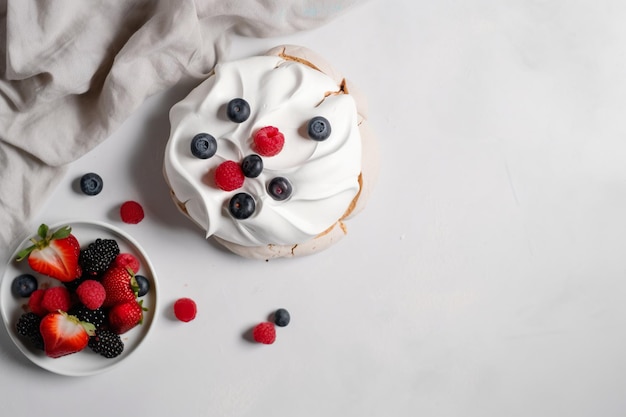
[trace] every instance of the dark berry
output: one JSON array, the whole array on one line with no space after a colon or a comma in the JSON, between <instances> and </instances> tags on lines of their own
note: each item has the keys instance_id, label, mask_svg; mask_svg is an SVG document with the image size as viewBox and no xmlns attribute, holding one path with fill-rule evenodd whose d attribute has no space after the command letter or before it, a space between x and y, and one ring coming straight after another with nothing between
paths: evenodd
<instances>
[{"instance_id":1,"label":"dark berry","mask_svg":"<svg viewBox=\"0 0 626 417\"><path fill-rule=\"evenodd\" d=\"M93 324L97 328L102 327L105 321L106 317L105 311L101 308L96 309L92 310L81 304L78 304L70 309L69 314L75 316L81 321L87 322Z\"/></svg>"},{"instance_id":2,"label":"dark berry","mask_svg":"<svg viewBox=\"0 0 626 417\"><path fill-rule=\"evenodd\" d=\"M237 219L241 220L249 218L254 213L255 209L255 202L252 196L246 193L236 193L231 199L229 205L229 210L232 216Z\"/></svg>"},{"instance_id":3,"label":"dark berry","mask_svg":"<svg viewBox=\"0 0 626 417\"><path fill-rule=\"evenodd\" d=\"M217 142L215 138L211 135L207 133L199 133L192 138L191 145L191 153L196 157L200 159L207 159L211 157L216 153L217 149Z\"/></svg>"},{"instance_id":4,"label":"dark berry","mask_svg":"<svg viewBox=\"0 0 626 417\"><path fill-rule=\"evenodd\" d=\"M23 274L18 276L12 281L11 290L13 294L17 297L29 297L38 287L38 283L36 279L33 275L29 274Z\"/></svg>"},{"instance_id":5,"label":"dark berry","mask_svg":"<svg viewBox=\"0 0 626 417\"><path fill-rule=\"evenodd\" d=\"M268 187L268 192L275 200L282 201L288 199L292 193L292 187L290 182L286 178L282 177L275 177L269 182Z\"/></svg>"},{"instance_id":6,"label":"dark berry","mask_svg":"<svg viewBox=\"0 0 626 417\"><path fill-rule=\"evenodd\" d=\"M262 159L259 155L255 154L251 154L243 158L241 165L242 170L245 176L249 178L254 178L258 177L261 173L263 169L263 163Z\"/></svg>"},{"instance_id":7,"label":"dark berry","mask_svg":"<svg viewBox=\"0 0 626 417\"><path fill-rule=\"evenodd\" d=\"M80 188L83 193L90 196L97 195L102 191L103 187L103 179L97 174L92 172L83 175L80 180Z\"/></svg>"},{"instance_id":8,"label":"dark berry","mask_svg":"<svg viewBox=\"0 0 626 417\"><path fill-rule=\"evenodd\" d=\"M326 139L330 136L331 132L331 126L329 121L325 118L321 116L318 116L311 119L308 124L308 134L310 138L316 141L322 141Z\"/></svg>"},{"instance_id":9,"label":"dark berry","mask_svg":"<svg viewBox=\"0 0 626 417\"><path fill-rule=\"evenodd\" d=\"M135 279L137 283L138 289L137 297L141 297L148 293L150 289L150 284L146 277L141 275L135 275Z\"/></svg>"},{"instance_id":10,"label":"dark berry","mask_svg":"<svg viewBox=\"0 0 626 417\"><path fill-rule=\"evenodd\" d=\"M93 279L93 277L86 274L83 274L82 276L75 279L71 281L65 282L63 282L63 285L71 292L75 292L79 285L86 280L91 279Z\"/></svg>"},{"instance_id":11,"label":"dark berry","mask_svg":"<svg viewBox=\"0 0 626 417\"><path fill-rule=\"evenodd\" d=\"M81 251L79 259L79 263L84 274L94 276L104 273L120 252L117 242L113 239L102 239L98 238L93 242L89 244L87 248Z\"/></svg>"},{"instance_id":12,"label":"dark berry","mask_svg":"<svg viewBox=\"0 0 626 417\"><path fill-rule=\"evenodd\" d=\"M94 336L89 339L88 346L95 352L107 358L114 358L120 355L124 349L124 343L119 335L107 329L99 329Z\"/></svg>"},{"instance_id":13,"label":"dark berry","mask_svg":"<svg viewBox=\"0 0 626 417\"><path fill-rule=\"evenodd\" d=\"M241 123L245 121L249 118L250 114L250 107L248 103L244 99L240 98L235 98L228 103L227 108L227 117L232 121L236 123Z\"/></svg>"},{"instance_id":14,"label":"dark berry","mask_svg":"<svg viewBox=\"0 0 626 417\"><path fill-rule=\"evenodd\" d=\"M16 324L16 329L17 333L23 336L27 337L31 337L39 332L39 328L41 320L41 317L36 314L32 312L28 312L21 315Z\"/></svg>"},{"instance_id":15,"label":"dark berry","mask_svg":"<svg viewBox=\"0 0 626 417\"><path fill-rule=\"evenodd\" d=\"M290 316L289 312L285 309L283 308L279 308L274 314L274 322L276 325L280 327L284 327L288 325L290 321Z\"/></svg>"}]
</instances>

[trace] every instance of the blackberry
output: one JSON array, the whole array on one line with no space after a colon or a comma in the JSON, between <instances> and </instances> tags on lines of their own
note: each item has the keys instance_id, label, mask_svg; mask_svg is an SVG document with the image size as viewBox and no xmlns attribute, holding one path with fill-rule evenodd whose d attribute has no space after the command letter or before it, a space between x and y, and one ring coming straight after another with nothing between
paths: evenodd
<instances>
[{"instance_id":1,"label":"blackberry","mask_svg":"<svg viewBox=\"0 0 626 417\"><path fill-rule=\"evenodd\" d=\"M39 333L39 329L41 318L36 314L32 312L28 312L21 315L16 324L16 329L17 333L21 335L26 337L30 337L35 334Z\"/></svg>"},{"instance_id":2,"label":"blackberry","mask_svg":"<svg viewBox=\"0 0 626 417\"><path fill-rule=\"evenodd\" d=\"M107 329L101 329L96 331L96 335L89 339L88 346L96 353L98 353L106 358L114 358L120 355L124 349L124 344L119 335Z\"/></svg>"},{"instance_id":3,"label":"blackberry","mask_svg":"<svg viewBox=\"0 0 626 417\"><path fill-rule=\"evenodd\" d=\"M69 314L77 317L81 321L87 322L93 324L97 329L102 327L106 318L106 314L102 308L92 310L81 304L78 304L70 309Z\"/></svg>"},{"instance_id":4,"label":"blackberry","mask_svg":"<svg viewBox=\"0 0 626 417\"><path fill-rule=\"evenodd\" d=\"M40 333L39 328L41 320L41 317L32 312L22 314L18 320L16 324L16 330L20 335L25 337L30 340L32 345L36 348L42 350L44 349L44 345L43 338Z\"/></svg>"},{"instance_id":5,"label":"blackberry","mask_svg":"<svg viewBox=\"0 0 626 417\"><path fill-rule=\"evenodd\" d=\"M103 273L108 269L110 265L120 252L117 242L113 239L102 239L98 238L94 242L90 243L86 249L81 250L79 262L84 274L95 276L101 275Z\"/></svg>"}]
</instances>

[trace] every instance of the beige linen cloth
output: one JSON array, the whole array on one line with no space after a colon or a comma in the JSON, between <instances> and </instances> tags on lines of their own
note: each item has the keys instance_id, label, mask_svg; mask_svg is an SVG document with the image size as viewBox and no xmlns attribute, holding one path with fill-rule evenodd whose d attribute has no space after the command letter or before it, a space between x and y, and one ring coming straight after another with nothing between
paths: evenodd
<instances>
[{"instance_id":1,"label":"beige linen cloth","mask_svg":"<svg viewBox=\"0 0 626 417\"><path fill-rule=\"evenodd\" d=\"M107 138L146 98L179 82L204 78L227 50L232 34L260 37L283 35L319 26L353 6L358 0L42 0L0 0L0 251L10 248L16 238L24 234L29 222L61 178L67 165Z\"/></svg>"}]
</instances>

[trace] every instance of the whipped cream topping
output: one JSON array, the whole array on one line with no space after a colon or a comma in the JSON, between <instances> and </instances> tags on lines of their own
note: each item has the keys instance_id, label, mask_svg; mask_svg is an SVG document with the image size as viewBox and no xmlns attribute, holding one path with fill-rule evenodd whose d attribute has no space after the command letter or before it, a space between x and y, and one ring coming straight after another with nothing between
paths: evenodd
<instances>
[{"instance_id":1,"label":"whipped cream topping","mask_svg":"<svg viewBox=\"0 0 626 417\"><path fill-rule=\"evenodd\" d=\"M324 232L341 218L359 191L359 175L361 171L361 141L355 102L330 77L307 65L275 56L259 56L217 65L212 76L198 86L184 99L172 107L170 114L171 130L164 161L164 172L176 200L183 211L206 231L206 237L214 235L222 239L245 246L257 246L269 244L290 245L306 241ZM257 153L253 139L255 133L266 126L276 127L284 136L284 146L276 156L262 156L263 170L257 178L245 178L242 188L225 192L215 184L215 169L223 162L229 160L239 163L248 155ZM189 143L197 133L208 133L217 140L217 152L207 160L192 156ZM243 191L254 198L255 212L246 219L236 219L228 209L231 197ZM330 121L332 132L328 139L319 142L308 137L306 124L317 115ZM234 98L244 98L250 105L250 117L242 123L235 123L226 116L226 106ZM281 202L268 194L268 184L276 177L285 177L292 185L292 194Z\"/></svg>"}]
</instances>

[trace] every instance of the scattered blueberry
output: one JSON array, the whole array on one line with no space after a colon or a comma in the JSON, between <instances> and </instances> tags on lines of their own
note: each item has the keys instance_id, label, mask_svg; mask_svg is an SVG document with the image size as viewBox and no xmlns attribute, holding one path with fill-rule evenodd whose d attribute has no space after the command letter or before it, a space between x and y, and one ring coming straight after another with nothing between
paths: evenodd
<instances>
[{"instance_id":1,"label":"scattered blueberry","mask_svg":"<svg viewBox=\"0 0 626 417\"><path fill-rule=\"evenodd\" d=\"M83 193L87 195L92 196L99 194L103 188L103 181L101 177L95 173L91 172L83 175L80 180L80 188Z\"/></svg>"},{"instance_id":2,"label":"scattered blueberry","mask_svg":"<svg viewBox=\"0 0 626 417\"><path fill-rule=\"evenodd\" d=\"M29 297L38 287L38 283L36 279L33 275L29 274L23 274L18 276L13 280L11 288L13 294L18 297Z\"/></svg>"},{"instance_id":3,"label":"scattered blueberry","mask_svg":"<svg viewBox=\"0 0 626 417\"><path fill-rule=\"evenodd\" d=\"M236 123L241 123L245 121L249 118L250 114L250 107L248 103L244 99L240 98L235 98L228 103L227 108L227 115L230 120Z\"/></svg>"},{"instance_id":4,"label":"scattered blueberry","mask_svg":"<svg viewBox=\"0 0 626 417\"><path fill-rule=\"evenodd\" d=\"M241 165L242 170L245 176L249 178L254 178L258 177L261 173L263 169L263 163L262 159L259 155L255 154L251 154L243 158Z\"/></svg>"},{"instance_id":5,"label":"scattered blueberry","mask_svg":"<svg viewBox=\"0 0 626 417\"><path fill-rule=\"evenodd\" d=\"M141 297L148 293L150 289L150 285L149 282L145 276L141 275L135 275L135 279L137 283L139 289L138 290L138 297Z\"/></svg>"},{"instance_id":6,"label":"scattered blueberry","mask_svg":"<svg viewBox=\"0 0 626 417\"><path fill-rule=\"evenodd\" d=\"M237 219L241 220L249 218L253 214L255 210L255 202L252 196L246 193L241 192L234 195L231 199L229 205L229 210L232 216Z\"/></svg>"},{"instance_id":7,"label":"scattered blueberry","mask_svg":"<svg viewBox=\"0 0 626 417\"><path fill-rule=\"evenodd\" d=\"M287 199L292 193L292 187L290 182L286 178L282 177L275 177L269 182L268 187L268 192L275 200L282 201Z\"/></svg>"},{"instance_id":8,"label":"scattered blueberry","mask_svg":"<svg viewBox=\"0 0 626 417\"><path fill-rule=\"evenodd\" d=\"M280 327L284 327L288 325L290 321L290 316L289 312L285 309L283 308L279 308L274 314L274 322L276 325Z\"/></svg>"},{"instance_id":9,"label":"scattered blueberry","mask_svg":"<svg viewBox=\"0 0 626 417\"><path fill-rule=\"evenodd\" d=\"M318 141L322 141L326 139L330 136L331 132L331 126L329 121L325 118L321 116L318 116L311 119L308 124L308 134L311 139Z\"/></svg>"},{"instance_id":10,"label":"scattered blueberry","mask_svg":"<svg viewBox=\"0 0 626 417\"><path fill-rule=\"evenodd\" d=\"M211 157L216 153L217 149L217 142L214 137L207 133L199 133L192 138L191 145L191 151L192 155L200 159L207 159Z\"/></svg>"}]
</instances>

